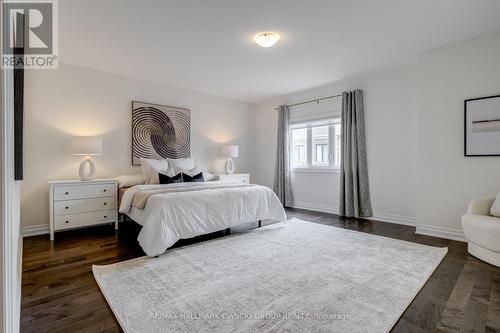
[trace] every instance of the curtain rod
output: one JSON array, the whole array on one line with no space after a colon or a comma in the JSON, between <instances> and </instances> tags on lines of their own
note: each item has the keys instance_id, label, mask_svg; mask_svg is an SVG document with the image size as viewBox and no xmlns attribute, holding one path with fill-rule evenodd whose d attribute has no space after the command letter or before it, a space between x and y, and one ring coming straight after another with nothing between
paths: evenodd
<instances>
[{"instance_id":1,"label":"curtain rod","mask_svg":"<svg viewBox=\"0 0 500 333\"><path fill-rule=\"evenodd\" d=\"M319 104L319 101L333 98L340 97L343 95L341 94L336 94L338 95L333 95L321 98L305 101L292 104L287 105L285 105L289 107L296 106L306 104L314 102L318 102ZM273 108L276 110L279 108L277 107Z\"/></svg>"}]
</instances>

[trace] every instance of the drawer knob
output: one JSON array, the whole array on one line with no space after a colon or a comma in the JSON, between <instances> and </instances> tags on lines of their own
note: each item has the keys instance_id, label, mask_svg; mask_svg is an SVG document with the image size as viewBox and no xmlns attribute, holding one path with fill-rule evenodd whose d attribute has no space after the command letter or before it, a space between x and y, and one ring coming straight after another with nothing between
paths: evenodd
<instances>
[{"instance_id":1,"label":"drawer knob","mask_svg":"<svg viewBox=\"0 0 500 333\"><path fill-rule=\"evenodd\" d=\"M104 203L105 207L107 204L105 201Z\"/></svg>"},{"instance_id":2,"label":"drawer knob","mask_svg":"<svg viewBox=\"0 0 500 333\"><path fill-rule=\"evenodd\" d=\"M107 216L104 216L104 218L107 218Z\"/></svg>"},{"instance_id":3,"label":"drawer knob","mask_svg":"<svg viewBox=\"0 0 500 333\"><path fill-rule=\"evenodd\" d=\"M67 221L66 219L65 223L69 223L68 219Z\"/></svg>"},{"instance_id":4,"label":"drawer knob","mask_svg":"<svg viewBox=\"0 0 500 333\"><path fill-rule=\"evenodd\" d=\"M66 192L65 191L65 195L68 195L70 193Z\"/></svg>"},{"instance_id":5,"label":"drawer knob","mask_svg":"<svg viewBox=\"0 0 500 333\"><path fill-rule=\"evenodd\" d=\"M65 209L69 209L68 205L67 207L66 205Z\"/></svg>"},{"instance_id":6,"label":"drawer knob","mask_svg":"<svg viewBox=\"0 0 500 333\"><path fill-rule=\"evenodd\" d=\"M105 190L104 188L104 192L107 192L106 188Z\"/></svg>"}]
</instances>

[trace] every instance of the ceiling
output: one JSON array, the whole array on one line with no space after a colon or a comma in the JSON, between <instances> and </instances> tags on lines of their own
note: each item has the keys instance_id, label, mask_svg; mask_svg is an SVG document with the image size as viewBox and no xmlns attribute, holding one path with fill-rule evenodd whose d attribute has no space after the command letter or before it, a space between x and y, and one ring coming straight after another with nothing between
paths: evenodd
<instances>
[{"instance_id":1,"label":"ceiling","mask_svg":"<svg viewBox=\"0 0 500 333\"><path fill-rule=\"evenodd\" d=\"M267 98L321 85L365 72L400 66L415 62L420 51L488 32L500 30L500 1L494 0L242 0L59 0L59 45L60 61L144 80L250 102L257 102ZM273 48L262 48L252 41L254 34L262 31L273 31L281 34L281 39Z\"/></svg>"}]
</instances>

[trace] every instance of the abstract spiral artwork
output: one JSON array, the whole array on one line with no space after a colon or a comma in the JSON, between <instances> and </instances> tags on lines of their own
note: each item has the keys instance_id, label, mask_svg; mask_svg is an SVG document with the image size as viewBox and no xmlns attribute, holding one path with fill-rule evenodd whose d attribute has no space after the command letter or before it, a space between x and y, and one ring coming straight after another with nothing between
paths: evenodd
<instances>
[{"instance_id":1,"label":"abstract spiral artwork","mask_svg":"<svg viewBox=\"0 0 500 333\"><path fill-rule=\"evenodd\" d=\"M494 96L482 97L465 100L464 106L465 112L464 118L465 122L464 130L465 148L465 156L500 156L500 94Z\"/></svg>"},{"instance_id":2,"label":"abstract spiral artwork","mask_svg":"<svg viewBox=\"0 0 500 333\"><path fill-rule=\"evenodd\" d=\"M190 109L133 101L132 104L132 165L140 165L140 158L185 158L190 157Z\"/></svg>"}]
</instances>

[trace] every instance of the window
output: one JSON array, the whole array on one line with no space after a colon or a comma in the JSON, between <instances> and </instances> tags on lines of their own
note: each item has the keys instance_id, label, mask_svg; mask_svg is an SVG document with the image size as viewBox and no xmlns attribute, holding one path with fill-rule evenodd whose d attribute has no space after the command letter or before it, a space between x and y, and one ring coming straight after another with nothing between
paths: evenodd
<instances>
[{"instance_id":1,"label":"window","mask_svg":"<svg viewBox=\"0 0 500 333\"><path fill-rule=\"evenodd\" d=\"M293 150L292 148L293 154L293 164L299 166L307 166L307 128L302 128L300 129L296 129L292 130L292 140Z\"/></svg>"},{"instance_id":2,"label":"window","mask_svg":"<svg viewBox=\"0 0 500 333\"><path fill-rule=\"evenodd\" d=\"M314 122L292 124L290 127L292 160L292 167L298 169L338 169L340 166L341 132L340 117L331 119Z\"/></svg>"},{"instance_id":3,"label":"window","mask_svg":"<svg viewBox=\"0 0 500 333\"><path fill-rule=\"evenodd\" d=\"M297 163L306 163L306 154L305 145L295 145L294 148L295 153L294 154L295 157L294 160Z\"/></svg>"},{"instance_id":4,"label":"window","mask_svg":"<svg viewBox=\"0 0 500 333\"><path fill-rule=\"evenodd\" d=\"M328 166L330 161L329 150L329 126L321 126L317 127L311 127L312 144L314 148L315 147L314 151L314 155L312 160L313 162L312 164L316 166Z\"/></svg>"}]
</instances>

